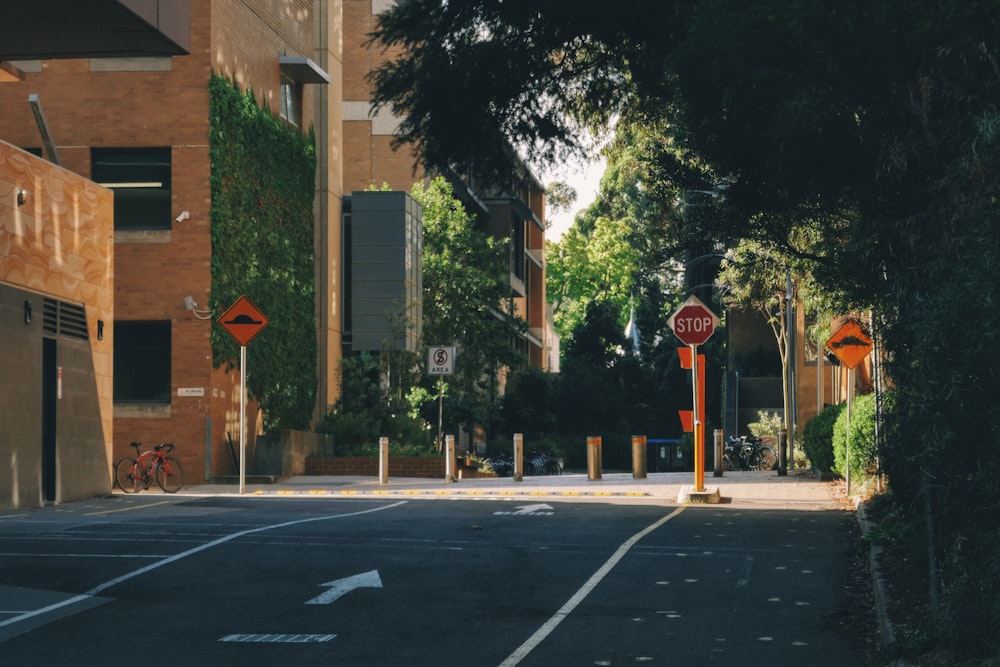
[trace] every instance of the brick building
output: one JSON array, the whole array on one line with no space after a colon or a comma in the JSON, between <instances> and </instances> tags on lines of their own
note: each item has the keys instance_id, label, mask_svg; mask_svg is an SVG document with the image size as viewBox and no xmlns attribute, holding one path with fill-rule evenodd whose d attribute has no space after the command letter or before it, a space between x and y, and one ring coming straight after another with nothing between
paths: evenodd
<instances>
[{"instance_id":1,"label":"brick building","mask_svg":"<svg viewBox=\"0 0 1000 667\"><path fill-rule=\"evenodd\" d=\"M337 366L351 335L342 329L352 296L344 290L345 263L362 262L343 247L342 228L351 192L386 183L402 192L425 175L409 154L390 150L395 119L369 116L367 74L382 55L364 45L376 14L386 7L384 0L203 0L140 5L126 0L101 4L103 14L91 15L86 5L69 0L41 0L19 9L18 20L0 28L0 139L21 149L4 149L39 172L42 156L93 183L73 187L114 193L113 240L104 258L111 265L99 299L79 286L67 291L38 283L30 300L8 275L0 274L0 289L15 311L20 303L60 297L85 308L97 376L100 431L106 465L131 453L127 443L175 441L190 484L235 473L227 441L238 433L239 375L213 368L210 335L218 314L206 311L212 286L209 81L214 73L230 78L297 129L315 131L317 161L314 241L318 380L316 414L322 414L338 397ZM483 227L511 241L511 284L531 331L519 344L533 365L547 366L544 276L544 196L541 184L525 169L505 186L475 191L451 173L457 192L480 213ZM12 220L6 207L0 229L0 262L8 261ZM33 432L0 447L32 449ZM0 409L20 413L9 392L0 398ZM38 123L28 96L44 107L45 125ZM108 389L109 348L113 351L114 396ZM73 499L65 493L39 502ZM96 343L98 320L102 323L101 346ZM248 433L257 433L250 410ZM113 283L113 305L106 301Z\"/></svg>"}]
</instances>

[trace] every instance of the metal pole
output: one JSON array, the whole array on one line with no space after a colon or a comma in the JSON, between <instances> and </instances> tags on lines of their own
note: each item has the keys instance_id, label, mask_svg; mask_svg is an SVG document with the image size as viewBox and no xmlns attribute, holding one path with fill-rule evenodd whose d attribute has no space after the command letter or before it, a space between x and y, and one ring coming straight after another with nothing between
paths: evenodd
<instances>
[{"instance_id":1,"label":"metal pole","mask_svg":"<svg viewBox=\"0 0 1000 667\"><path fill-rule=\"evenodd\" d=\"M704 425L701 420L699 400L699 382L697 345L691 345L692 351L692 371L694 439L695 492L704 492L704 462L705 458L704 441Z\"/></svg>"},{"instance_id":2,"label":"metal pole","mask_svg":"<svg viewBox=\"0 0 1000 667\"><path fill-rule=\"evenodd\" d=\"M632 445L633 475L634 479L647 479L647 439L645 435L631 436Z\"/></svg>"},{"instance_id":3,"label":"metal pole","mask_svg":"<svg viewBox=\"0 0 1000 667\"><path fill-rule=\"evenodd\" d=\"M388 484L388 470L389 448L389 441L388 437L379 437L379 481L380 485L384 485Z\"/></svg>"},{"instance_id":4,"label":"metal pole","mask_svg":"<svg viewBox=\"0 0 1000 667\"><path fill-rule=\"evenodd\" d=\"M447 435L445 439L446 476L445 477L445 481L450 482L456 481L455 466L456 468L455 453L455 439L453 435Z\"/></svg>"},{"instance_id":5,"label":"metal pole","mask_svg":"<svg viewBox=\"0 0 1000 667\"><path fill-rule=\"evenodd\" d=\"M514 459L513 481L523 481L523 434L518 433L513 435Z\"/></svg>"},{"instance_id":6,"label":"metal pole","mask_svg":"<svg viewBox=\"0 0 1000 667\"><path fill-rule=\"evenodd\" d=\"M847 403L847 422L845 448L845 468L846 492L849 496L851 490L850 456L851 436L851 417L852 399L854 391L854 370L852 367L848 372Z\"/></svg>"},{"instance_id":7,"label":"metal pole","mask_svg":"<svg viewBox=\"0 0 1000 667\"><path fill-rule=\"evenodd\" d=\"M245 494L245 475L246 423L246 346L242 345L240 349L240 415L239 428L240 448L239 495Z\"/></svg>"},{"instance_id":8,"label":"metal pole","mask_svg":"<svg viewBox=\"0 0 1000 667\"><path fill-rule=\"evenodd\" d=\"M439 375L438 383L439 393L439 403L438 426L438 433L436 443L437 451L441 452L442 446L443 416L443 394L444 390L443 385L443 376Z\"/></svg>"},{"instance_id":9,"label":"metal pole","mask_svg":"<svg viewBox=\"0 0 1000 667\"><path fill-rule=\"evenodd\" d=\"M713 477L723 477L723 457L724 453L723 434L723 429L714 429L714 446L715 456Z\"/></svg>"},{"instance_id":10,"label":"metal pole","mask_svg":"<svg viewBox=\"0 0 1000 667\"><path fill-rule=\"evenodd\" d=\"M588 469L588 480L600 480L602 476L602 454L601 450L602 446L602 440L601 436L587 436L587 443Z\"/></svg>"}]
</instances>

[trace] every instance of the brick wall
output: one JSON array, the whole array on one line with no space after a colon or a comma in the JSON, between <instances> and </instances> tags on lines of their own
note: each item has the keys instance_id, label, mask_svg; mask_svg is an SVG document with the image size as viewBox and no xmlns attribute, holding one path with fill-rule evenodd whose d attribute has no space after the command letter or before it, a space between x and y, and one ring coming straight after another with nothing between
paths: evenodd
<instances>
[{"instance_id":1,"label":"brick wall","mask_svg":"<svg viewBox=\"0 0 1000 667\"><path fill-rule=\"evenodd\" d=\"M370 476L377 477L379 473L379 459L375 457L307 457L305 464L305 475L356 476ZM445 475L445 459L441 457L390 457L388 471L390 477L443 479ZM463 478L486 477L496 477L491 474L480 473L477 469L463 466L459 460L459 468Z\"/></svg>"}]
</instances>

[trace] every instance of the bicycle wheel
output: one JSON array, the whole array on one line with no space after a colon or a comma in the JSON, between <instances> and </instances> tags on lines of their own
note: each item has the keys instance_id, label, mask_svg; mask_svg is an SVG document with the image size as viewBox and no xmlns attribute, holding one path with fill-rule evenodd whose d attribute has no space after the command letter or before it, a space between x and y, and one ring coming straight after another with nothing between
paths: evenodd
<instances>
[{"instance_id":1,"label":"bicycle wheel","mask_svg":"<svg viewBox=\"0 0 1000 667\"><path fill-rule=\"evenodd\" d=\"M163 461L156 466L155 477L158 484L164 492L171 493L177 492L184 485L184 474L183 469L179 461L173 457L165 457Z\"/></svg>"},{"instance_id":2,"label":"bicycle wheel","mask_svg":"<svg viewBox=\"0 0 1000 667\"><path fill-rule=\"evenodd\" d=\"M770 448L765 447L759 450L754 457L754 469L760 471L766 471L774 469L776 462L776 458L773 452Z\"/></svg>"},{"instance_id":3,"label":"bicycle wheel","mask_svg":"<svg viewBox=\"0 0 1000 667\"><path fill-rule=\"evenodd\" d=\"M135 458L125 457L116 465L115 480L119 488L125 493L136 493L140 491L142 486L142 482L137 476L138 471L136 466L137 462Z\"/></svg>"}]
</instances>

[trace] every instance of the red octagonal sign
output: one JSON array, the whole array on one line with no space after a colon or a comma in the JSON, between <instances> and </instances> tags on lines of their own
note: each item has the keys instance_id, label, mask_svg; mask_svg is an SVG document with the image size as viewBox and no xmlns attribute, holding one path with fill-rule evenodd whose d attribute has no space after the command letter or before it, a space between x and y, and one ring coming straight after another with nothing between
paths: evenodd
<instances>
[{"instance_id":1,"label":"red octagonal sign","mask_svg":"<svg viewBox=\"0 0 1000 667\"><path fill-rule=\"evenodd\" d=\"M721 321L707 306L692 294L668 320L669 325L680 340L688 345L699 345L705 343L712 335Z\"/></svg>"}]
</instances>

